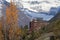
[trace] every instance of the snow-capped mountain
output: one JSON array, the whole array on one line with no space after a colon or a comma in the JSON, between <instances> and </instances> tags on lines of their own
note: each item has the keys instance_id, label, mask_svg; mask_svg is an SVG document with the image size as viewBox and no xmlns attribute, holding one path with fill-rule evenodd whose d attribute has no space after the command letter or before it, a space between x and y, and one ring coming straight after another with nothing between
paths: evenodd
<instances>
[{"instance_id":1,"label":"snow-capped mountain","mask_svg":"<svg viewBox=\"0 0 60 40\"><path fill-rule=\"evenodd\" d=\"M1 15L2 11L2 2L4 1L0 0L0 18L2 14Z\"/></svg>"},{"instance_id":2,"label":"snow-capped mountain","mask_svg":"<svg viewBox=\"0 0 60 40\"><path fill-rule=\"evenodd\" d=\"M16 7L21 8L23 8L20 10L24 11L24 13L32 18L43 18L43 20L47 20L47 21L51 19L53 17L55 17L53 16L57 13L58 9L58 6L60 6L60 0L16 0L12 2L15 2L18 6Z\"/></svg>"},{"instance_id":3,"label":"snow-capped mountain","mask_svg":"<svg viewBox=\"0 0 60 40\"><path fill-rule=\"evenodd\" d=\"M60 6L60 0L16 0L14 2L16 2L16 3L21 3L23 5L23 7L35 12L49 12L50 9L51 7L57 7ZM8 0L7 0L8 1ZM9 1L10 1L10 0ZM21 6L21 5L20 6Z\"/></svg>"},{"instance_id":4,"label":"snow-capped mountain","mask_svg":"<svg viewBox=\"0 0 60 40\"><path fill-rule=\"evenodd\" d=\"M53 15L51 15L44 12L40 13L34 12L30 10L26 9L25 9L24 13L32 19L41 18L43 19L41 20L48 21L55 16Z\"/></svg>"},{"instance_id":5,"label":"snow-capped mountain","mask_svg":"<svg viewBox=\"0 0 60 40\"><path fill-rule=\"evenodd\" d=\"M52 5L54 3L52 2L52 4L51 3L50 1L43 1L41 2L41 1L39 1L38 0L36 1L35 0L33 1L34 4L31 4L30 1L25 0L25 1L21 0L21 1L14 1L16 3L18 9L21 11L19 12L19 19L18 20L19 20L19 23L20 25L25 25L25 24L28 24L32 19L34 19L34 18L39 18L40 19L42 18L42 20L47 21L51 20L56 14L59 8L60 9L60 7L58 7L60 4L57 5ZM4 3L5 5L9 5L10 3L7 2L5 0ZM34 3L34 1L37 3ZM44 5L46 5L44 6ZM32 0L31 0L32 1ZM57 1L56 1L57 2ZM39 3L38 2L39 2ZM19 4L18 3L19 3ZM38 4L37 4L38 3ZM32 7L32 8L31 8ZM40 7L40 8L39 8Z\"/></svg>"},{"instance_id":6,"label":"snow-capped mountain","mask_svg":"<svg viewBox=\"0 0 60 40\"><path fill-rule=\"evenodd\" d=\"M37 12L49 12L50 8L52 7L56 7L60 6L60 0L22 0L21 3L22 3L24 8L27 8L32 11Z\"/></svg>"}]
</instances>

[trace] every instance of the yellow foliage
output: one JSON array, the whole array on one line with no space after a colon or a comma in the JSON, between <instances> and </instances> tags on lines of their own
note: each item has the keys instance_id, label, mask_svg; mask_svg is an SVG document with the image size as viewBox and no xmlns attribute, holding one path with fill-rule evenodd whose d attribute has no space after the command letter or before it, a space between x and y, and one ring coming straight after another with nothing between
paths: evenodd
<instances>
[{"instance_id":1,"label":"yellow foliage","mask_svg":"<svg viewBox=\"0 0 60 40\"><path fill-rule=\"evenodd\" d=\"M4 40L3 29L2 17L0 20L0 40Z\"/></svg>"},{"instance_id":2,"label":"yellow foliage","mask_svg":"<svg viewBox=\"0 0 60 40\"><path fill-rule=\"evenodd\" d=\"M19 39L21 32L21 30L18 26L18 11L15 5L13 5L15 4L11 2L10 6L8 8L7 6L6 13L6 21L7 23L6 24L10 27L9 30L9 40L15 40ZM18 36L17 37L17 35L18 35ZM16 37L18 38L15 38Z\"/></svg>"}]
</instances>

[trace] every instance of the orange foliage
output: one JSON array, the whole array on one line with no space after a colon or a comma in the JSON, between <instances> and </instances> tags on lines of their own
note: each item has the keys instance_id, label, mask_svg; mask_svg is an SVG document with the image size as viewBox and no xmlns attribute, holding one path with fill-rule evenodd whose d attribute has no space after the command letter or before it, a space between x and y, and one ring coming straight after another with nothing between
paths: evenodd
<instances>
[{"instance_id":1,"label":"orange foliage","mask_svg":"<svg viewBox=\"0 0 60 40\"><path fill-rule=\"evenodd\" d=\"M6 8L6 20L7 24L6 22L7 26L11 27L9 29L9 40L16 40L15 37L17 37L18 34L20 35L21 30L19 29L18 24L18 13L17 15L18 11L15 5L13 5L15 4L11 2L10 6ZM15 36L15 34L16 34L16 35ZM17 38L17 39L18 39L19 38Z\"/></svg>"},{"instance_id":2,"label":"orange foliage","mask_svg":"<svg viewBox=\"0 0 60 40\"><path fill-rule=\"evenodd\" d=\"M11 4L9 5L11 6L7 7L6 12L7 22L8 24L16 22L14 23L17 23L18 15L17 16L18 11L15 5Z\"/></svg>"},{"instance_id":3,"label":"orange foliage","mask_svg":"<svg viewBox=\"0 0 60 40\"><path fill-rule=\"evenodd\" d=\"M2 17L0 20L0 40L4 40L3 29Z\"/></svg>"}]
</instances>

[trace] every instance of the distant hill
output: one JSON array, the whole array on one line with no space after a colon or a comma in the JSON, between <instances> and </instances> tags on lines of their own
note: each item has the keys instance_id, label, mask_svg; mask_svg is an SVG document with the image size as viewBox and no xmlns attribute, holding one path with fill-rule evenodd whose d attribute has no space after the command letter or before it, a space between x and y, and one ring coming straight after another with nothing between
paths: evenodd
<instances>
[{"instance_id":1,"label":"distant hill","mask_svg":"<svg viewBox=\"0 0 60 40\"><path fill-rule=\"evenodd\" d=\"M52 18L49 22L54 22L52 21L59 20L60 18L60 12L59 12L55 15L56 16Z\"/></svg>"},{"instance_id":2,"label":"distant hill","mask_svg":"<svg viewBox=\"0 0 60 40\"><path fill-rule=\"evenodd\" d=\"M51 23L48 25L47 24L46 31L48 32L52 32L57 31L55 32L60 31L60 12L58 12L56 16L55 14L55 18L54 16L49 22Z\"/></svg>"}]
</instances>

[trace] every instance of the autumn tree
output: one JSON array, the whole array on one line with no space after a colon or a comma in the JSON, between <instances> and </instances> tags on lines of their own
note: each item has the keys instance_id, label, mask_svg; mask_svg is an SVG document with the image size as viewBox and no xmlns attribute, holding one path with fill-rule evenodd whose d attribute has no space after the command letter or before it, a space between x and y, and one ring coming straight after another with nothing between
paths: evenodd
<instances>
[{"instance_id":1,"label":"autumn tree","mask_svg":"<svg viewBox=\"0 0 60 40\"><path fill-rule=\"evenodd\" d=\"M9 40L20 40L20 36L21 30L18 26L18 11L16 5L13 5L15 4L11 1L10 5L6 8L6 24L8 28L8 32L7 30L8 34Z\"/></svg>"},{"instance_id":2,"label":"autumn tree","mask_svg":"<svg viewBox=\"0 0 60 40\"><path fill-rule=\"evenodd\" d=\"M1 17L0 20L0 40L4 40L4 36L3 29L3 17Z\"/></svg>"}]
</instances>

